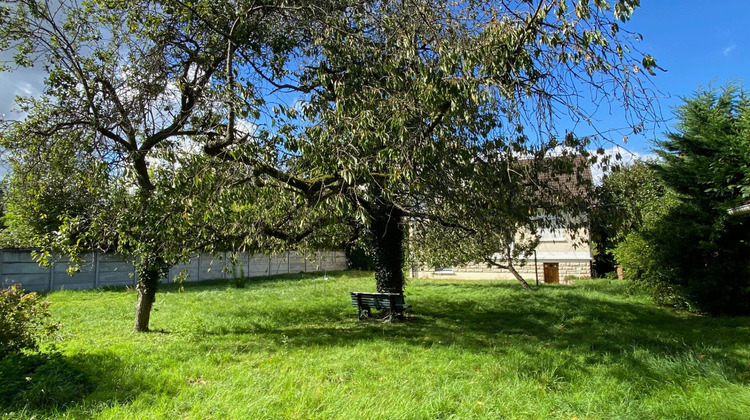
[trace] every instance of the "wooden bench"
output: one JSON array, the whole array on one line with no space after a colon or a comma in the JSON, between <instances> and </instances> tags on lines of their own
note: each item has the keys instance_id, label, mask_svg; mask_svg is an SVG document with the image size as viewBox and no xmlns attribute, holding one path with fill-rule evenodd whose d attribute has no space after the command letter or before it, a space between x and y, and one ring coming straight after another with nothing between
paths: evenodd
<instances>
[{"instance_id":1,"label":"wooden bench","mask_svg":"<svg viewBox=\"0 0 750 420\"><path fill-rule=\"evenodd\" d=\"M397 293L377 293L355 292L351 292L352 305L358 309L358 319L363 319L371 316L371 309L385 310L389 310L393 316L403 316L403 311L411 306L405 303L403 294Z\"/></svg>"}]
</instances>

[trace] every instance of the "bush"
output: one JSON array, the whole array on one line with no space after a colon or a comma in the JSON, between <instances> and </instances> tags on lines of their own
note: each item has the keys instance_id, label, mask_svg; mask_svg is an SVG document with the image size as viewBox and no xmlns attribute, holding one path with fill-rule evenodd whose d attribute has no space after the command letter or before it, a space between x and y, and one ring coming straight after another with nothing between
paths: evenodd
<instances>
[{"instance_id":1,"label":"bush","mask_svg":"<svg viewBox=\"0 0 750 420\"><path fill-rule=\"evenodd\" d=\"M374 271L375 266L371 252L368 252L364 247L359 244L353 243L349 243L345 245L345 252L349 269L367 271Z\"/></svg>"},{"instance_id":2,"label":"bush","mask_svg":"<svg viewBox=\"0 0 750 420\"><path fill-rule=\"evenodd\" d=\"M50 336L62 326L58 323L52 323L49 319L51 315L48 309L50 302L42 301L36 293L25 293L20 285L13 285L8 288L0 289L0 358L24 350L38 350L42 340Z\"/></svg>"}]
</instances>

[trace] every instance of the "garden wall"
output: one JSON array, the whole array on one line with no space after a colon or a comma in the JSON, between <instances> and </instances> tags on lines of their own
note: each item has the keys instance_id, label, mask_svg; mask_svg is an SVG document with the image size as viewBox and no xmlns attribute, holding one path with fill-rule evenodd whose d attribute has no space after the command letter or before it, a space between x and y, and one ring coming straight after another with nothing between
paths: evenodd
<instances>
[{"instance_id":1,"label":"garden wall","mask_svg":"<svg viewBox=\"0 0 750 420\"><path fill-rule=\"evenodd\" d=\"M57 260L50 269L42 268L33 260L30 250L0 250L0 287L6 287L12 284L21 284L24 289L30 291L44 291L68 289L86 289L111 286L135 285L137 280L133 265L113 254L94 253L87 255L79 271L72 276L68 275L69 260L64 258ZM229 260L227 253L214 254L202 254L194 258L187 264L181 264L172 268L162 282L169 282L184 269L188 276L185 281L198 281L231 278L243 274L247 277L306 272L343 270L348 268L344 251L318 252L306 255L293 250L279 255L267 256L257 254L241 253L237 254L237 264L233 267Z\"/></svg>"}]
</instances>

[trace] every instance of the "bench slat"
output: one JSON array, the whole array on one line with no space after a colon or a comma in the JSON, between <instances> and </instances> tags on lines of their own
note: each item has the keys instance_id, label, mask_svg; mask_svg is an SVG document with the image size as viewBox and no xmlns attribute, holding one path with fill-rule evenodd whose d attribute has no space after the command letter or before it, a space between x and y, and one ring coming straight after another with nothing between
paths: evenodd
<instances>
[{"instance_id":1,"label":"bench slat","mask_svg":"<svg viewBox=\"0 0 750 420\"><path fill-rule=\"evenodd\" d=\"M398 311L402 311L410 307L410 305L406 305L403 294L391 293L377 293L351 292L352 305L360 310L376 309L380 310L385 309L393 309ZM393 302L393 308L391 306Z\"/></svg>"}]
</instances>

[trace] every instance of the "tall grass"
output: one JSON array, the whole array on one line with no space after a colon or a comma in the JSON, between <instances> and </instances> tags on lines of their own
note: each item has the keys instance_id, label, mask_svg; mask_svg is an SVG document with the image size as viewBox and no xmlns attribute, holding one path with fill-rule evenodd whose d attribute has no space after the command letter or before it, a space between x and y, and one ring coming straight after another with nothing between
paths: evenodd
<instances>
[{"instance_id":1,"label":"tall grass","mask_svg":"<svg viewBox=\"0 0 750 420\"><path fill-rule=\"evenodd\" d=\"M575 286L545 286L525 292L512 282L477 282L412 280L406 288L406 301L413 306L406 321L393 324L356 320L356 310L350 306L348 292L374 290L371 274L346 272L327 276L303 275L250 279L244 289L231 288L229 281L185 285L184 293L169 285L158 295L151 322L154 333L131 333L135 292L124 290L63 291L50 294L53 316L64 324L63 337L54 356L28 356L0 361L0 412L11 418L255 418L390 418L401 419L476 418L534 418L595 419L692 418L741 419L750 417L750 318L705 318L654 306L645 297L627 295L623 284L615 281L579 281Z\"/></svg>"}]
</instances>

